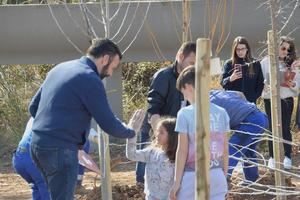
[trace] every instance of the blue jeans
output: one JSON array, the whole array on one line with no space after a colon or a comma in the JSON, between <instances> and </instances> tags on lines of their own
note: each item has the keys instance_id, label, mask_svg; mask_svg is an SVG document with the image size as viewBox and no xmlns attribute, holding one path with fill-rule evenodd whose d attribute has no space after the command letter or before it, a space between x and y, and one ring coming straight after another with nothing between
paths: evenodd
<instances>
[{"instance_id":1,"label":"blue jeans","mask_svg":"<svg viewBox=\"0 0 300 200\"><path fill-rule=\"evenodd\" d=\"M140 142L143 143L149 141L150 136L149 133L151 129L151 125L148 122L147 117L144 118L142 129L141 127ZM146 163L142 162L138 162L136 166L136 182L143 183L144 183L144 179L145 169ZM146 145L145 144L141 144L139 149L142 149L146 147Z\"/></svg>"},{"instance_id":2,"label":"blue jeans","mask_svg":"<svg viewBox=\"0 0 300 200\"><path fill-rule=\"evenodd\" d=\"M53 147L44 147L33 144L31 146L31 156L33 160L36 165L40 170L46 181L50 194L52 200L74 200L74 192L76 184L77 179L78 167L78 150L72 150L63 148Z\"/></svg>"},{"instance_id":3,"label":"blue jeans","mask_svg":"<svg viewBox=\"0 0 300 200\"><path fill-rule=\"evenodd\" d=\"M268 121L267 116L263 113L259 111L256 111L247 116L243 123L250 123L258 125L258 126L247 124L241 124L234 128L234 130L252 133L253 135L243 134L245 133L234 132L234 133L229 140L230 145L229 146L229 166L228 173L231 176L234 168L239 161L232 157L233 156L239 158L243 158L243 159L257 163L256 154L254 151L256 151L257 142L257 138L260 137L264 130L263 128L268 129ZM243 169L246 180L252 181L256 181L259 176L258 167L256 166L251 167L253 164L243 163ZM242 148L246 146L248 148ZM249 146L249 144L253 144Z\"/></svg>"},{"instance_id":4,"label":"blue jeans","mask_svg":"<svg viewBox=\"0 0 300 200\"><path fill-rule=\"evenodd\" d=\"M50 196L45 182L40 172L37 168L32 161L30 156L29 149L25 149L27 150L21 151L17 150L14 154L12 160L15 171L30 184L32 184L32 199L35 200L49 200Z\"/></svg>"}]
</instances>

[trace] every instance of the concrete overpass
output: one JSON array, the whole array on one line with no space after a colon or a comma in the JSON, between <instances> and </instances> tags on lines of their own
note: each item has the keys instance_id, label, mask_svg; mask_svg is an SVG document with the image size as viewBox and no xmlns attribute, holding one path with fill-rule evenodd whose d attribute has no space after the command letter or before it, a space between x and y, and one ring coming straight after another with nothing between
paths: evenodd
<instances>
[{"instance_id":1,"label":"concrete overpass","mask_svg":"<svg viewBox=\"0 0 300 200\"><path fill-rule=\"evenodd\" d=\"M53 5L30 5L0 6L0 64L52 64L71 59L79 58L82 54L73 47L75 46L83 53L89 45L89 37L86 33L87 27L79 5L61 4ZM181 1L173 1L151 2L148 13L147 11L149 3L145 1L139 2L125 2L121 7L119 13L111 23L111 36L117 33L124 19L124 23L119 33L114 39L124 51L137 34L136 39L125 53L123 61L157 61L166 59L173 60L176 52L180 45L182 17ZM213 42L213 47L215 51L223 26L224 34L229 37L218 55L223 59L228 59L230 52L231 44L234 38L239 35L245 36L249 39L254 55L261 46L260 42L266 40L267 31L271 28L269 11L265 6L259 7L264 0L233 0L227 2L225 10L227 14L220 16ZM216 10L219 0L198 0L191 2L191 35L193 40L200 37L207 37L210 27L208 23L208 10L212 16L217 16ZM101 21L99 4L87 4L88 18L97 35L103 38L104 34L104 27ZM119 71L112 79L108 80L108 88L119 92L109 94L116 113L121 113L121 83ZM283 33L287 34L300 24L300 10L298 6L293 17ZM300 35L298 29L290 35L296 39L296 48L300 46ZM118 3L111 3L111 15L118 9ZM286 13L290 12L293 8L287 8ZM140 33L136 34L141 28Z\"/></svg>"}]
</instances>

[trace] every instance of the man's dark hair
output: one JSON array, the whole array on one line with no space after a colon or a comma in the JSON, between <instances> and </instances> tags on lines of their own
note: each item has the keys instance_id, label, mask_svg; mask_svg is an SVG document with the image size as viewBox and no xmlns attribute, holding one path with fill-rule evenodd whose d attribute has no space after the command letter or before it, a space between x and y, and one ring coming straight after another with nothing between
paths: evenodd
<instances>
[{"instance_id":1,"label":"man's dark hair","mask_svg":"<svg viewBox=\"0 0 300 200\"><path fill-rule=\"evenodd\" d=\"M194 88L195 86L195 69L194 65L191 65L189 66L184 69L183 70L179 75L176 83L176 87L179 91L183 88L185 88L185 84L189 84L193 86Z\"/></svg>"},{"instance_id":2,"label":"man's dark hair","mask_svg":"<svg viewBox=\"0 0 300 200\"><path fill-rule=\"evenodd\" d=\"M119 55L119 58L122 59L122 54L119 48L115 43L108 39L104 39L96 38L92 40L92 43L90 47L88 48L86 53L91 56L95 58L97 58L101 57L105 55L109 55L111 57L115 57L113 56Z\"/></svg>"},{"instance_id":3,"label":"man's dark hair","mask_svg":"<svg viewBox=\"0 0 300 200\"><path fill-rule=\"evenodd\" d=\"M186 42L182 44L178 52L182 53L184 56L185 57L189 56L191 52L192 53L196 53L196 43L192 42Z\"/></svg>"}]
</instances>

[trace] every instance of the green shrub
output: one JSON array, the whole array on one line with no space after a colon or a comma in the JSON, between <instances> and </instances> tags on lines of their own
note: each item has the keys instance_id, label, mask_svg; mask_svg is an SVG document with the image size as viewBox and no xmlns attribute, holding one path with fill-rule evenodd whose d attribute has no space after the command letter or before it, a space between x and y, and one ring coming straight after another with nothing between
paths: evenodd
<instances>
[{"instance_id":1,"label":"green shrub","mask_svg":"<svg viewBox=\"0 0 300 200\"><path fill-rule=\"evenodd\" d=\"M167 63L149 62L141 62L139 63L127 63L123 65L122 70L123 92L123 116L125 121L128 121L133 112L137 109L142 108L147 108L147 95L152 77L155 72L162 67L171 63L165 62Z\"/></svg>"},{"instance_id":2,"label":"green shrub","mask_svg":"<svg viewBox=\"0 0 300 200\"><path fill-rule=\"evenodd\" d=\"M5 152L10 149L15 147L23 134L26 123L29 117L28 109L28 105L32 97L42 82L46 74L52 66L50 65L1 65L0 68L0 138L1 136L0 145L1 145L0 152L0 156Z\"/></svg>"}]
</instances>

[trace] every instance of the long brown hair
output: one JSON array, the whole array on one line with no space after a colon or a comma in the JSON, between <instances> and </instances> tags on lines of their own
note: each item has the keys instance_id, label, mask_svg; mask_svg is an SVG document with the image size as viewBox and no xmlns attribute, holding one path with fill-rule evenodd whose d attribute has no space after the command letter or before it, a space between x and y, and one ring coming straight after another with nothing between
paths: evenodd
<instances>
[{"instance_id":1,"label":"long brown hair","mask_svg":"<svg viewBox=\"0 0 300 200\"><path fill-rule=\"evenodd\" d=\"M282 43L287 43L289 44L288 55L291 60L291 62L295 61L297 59L295 45L292 39L286 36L282 36L281 38L280 36L280 45L281 47Z\"/></svg>"},{"instance_id":2,"label":"long brown hair","mask_svg":"<svg viewBox=\"0 0 300 200\"><path fill-rule=\"evenodd\" d=\"M252 62L254 60L251 54L251 49L249 44L246 38L242 36L239 36L235 38L233 42L231 55L232 65L233 67L236 64L238 64L238 58L239 58L236 52L236 49L239 44L245 45L247 49L247 52L245 57L245 61L248 63ZM253 76L255 72L254 73L253 64L250 64L248 70L248 72L249 76Z\"/></svg>"},{"instance_id":3,"label":"long brown hair","mask_svg":"<svg viewBox=\"0 0 300 200\"><path fill-rule=\"evenodd\" d=\"M162 126L166 129L168 136L167 146L164 150L166 154L170 161L170 162L174 163L175 161L177 147L178 141L178 132L175 131L176 119L176 118L169 117L165 117L163 118L162 118L158 121L157 126Z\"/></svg>"}]
</instances>

